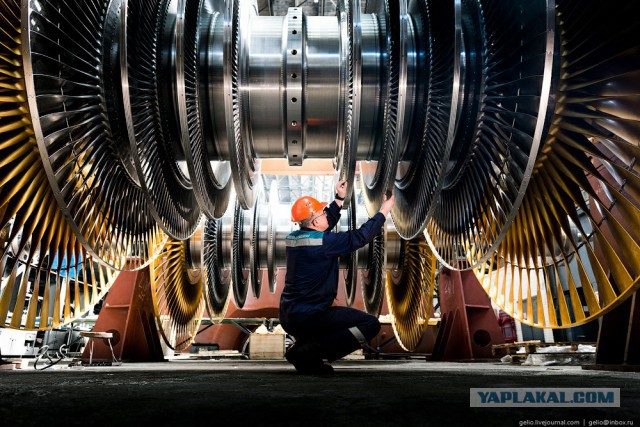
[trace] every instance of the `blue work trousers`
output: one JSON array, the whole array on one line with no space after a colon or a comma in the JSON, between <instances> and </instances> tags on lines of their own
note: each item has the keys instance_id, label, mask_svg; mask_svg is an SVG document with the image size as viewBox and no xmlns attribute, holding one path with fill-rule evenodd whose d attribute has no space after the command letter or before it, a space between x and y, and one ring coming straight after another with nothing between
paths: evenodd
<instances>
[{"instance_id":1,"label":"blue work trousers","mask_svg":"<svg viewBox=\"0 0 640 427\"><path fill-rule=\"evenodd\" d=\"M363 339L367 343L377 335L380 329L380 323L376 317L359 310L347 307L331 307L323 311L312 314L293 313L286 315L281 315L281 324L285 330L296 338L297 346L313 342L319 343L321 351L321 357L331 362L349 354L362 346Z\"/></svg>"}]
</instances>

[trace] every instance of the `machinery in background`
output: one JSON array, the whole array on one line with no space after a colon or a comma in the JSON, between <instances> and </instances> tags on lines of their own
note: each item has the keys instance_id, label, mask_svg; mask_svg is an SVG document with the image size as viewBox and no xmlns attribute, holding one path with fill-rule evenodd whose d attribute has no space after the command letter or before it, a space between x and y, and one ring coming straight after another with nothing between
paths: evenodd
<instances>
[{"instance_id":1,"label":"machinery in background","mask_svg":"<svg viewBox=\"0 0 640 427\"><path fill-rule=\"evenodd\" d=\"M84 1L0 0L0 302L0 325L18 330L48 330L73 322L100 300L115 280L116 272L150 269L155 319L169 347L180 346L194 331L204 309L212 318L223 315L229 285L239 306L251 285L258 293L257 264L273 270L276 247L255 245L270 238L245 237L247 233L274 230L260 223L261 161L283 158L293 168L308 159L332 160L334 177L354 183L359 170L364 211L374 214L386 192L393 191L398 201L391 215L400 244L395 252L411 270L402 272L379 250L390 241L380 237L366 255L365 302L367 310L378 313L385 281L397 338L408 348L414 347L433 288L430 278L422 290L416 277L433 275L435 261L450 270L472 270L493 302L521 323L542 328L564 328L587 323L632 299L640 285L640 174L638 166L639 19L633 1L611 7L598 1L391 0L340 1L332 16L306 16L294 6L283 16L263 16L252 0L96 0ZM232 235L202 258L203 276L188 243L212 238L220 243L225 215L233 216ZM205 217L202 236L193 236Z\"/></svg>"}]
</instances>

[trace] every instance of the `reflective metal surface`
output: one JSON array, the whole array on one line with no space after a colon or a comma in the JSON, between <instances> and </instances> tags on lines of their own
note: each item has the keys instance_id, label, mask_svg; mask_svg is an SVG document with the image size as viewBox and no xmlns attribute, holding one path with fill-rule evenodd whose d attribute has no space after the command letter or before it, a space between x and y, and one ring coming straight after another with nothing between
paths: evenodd
<instances>
[{"instance_id":1,"label":"reflective metal surface","mask_svg":"<svg viewBox=\"0 0 640 427\"><path fill-rule=\"evenodd\" d=\"M245 34L251 29L251 20L257 16L257 7L254 0L229 0L225 16L224 47L224 93L228 144L232 174L238 202L243 209L248 209L254 205L259 175L260 162L253 153L249 131L248 111L248 95L245 89L248 87L246 67L248 63L248 39Z\"/></svg>"},{"instance_id":2,"label":"reflective metal surface","mask_svg":"<svg viewBox=\"0 0 640 427\"><path fill-rule=\"evenodd\" d=\"M178 73L178 91L177 102L179 107L181 143L184 150L190 178L199 207L210 218L220 218L228 208L232 184L230 164L225 161L218 161L216 151L207 136L214 133L214 124L210 123L209 108L214 107L208 103L207 92L210 82L208 57L210 42L215 36L214 32L217 25L221 25L224 15L224 0L187 0L185 11L184 27L184 61L182 61L182 73Z\"/></svg>"},{"instance_id":3,"label":"reflective metal surface","mask_svg":"<svg viewBox=\"0 0 640 427\"><path fill-rule=\"evenodd\" d=\"M385 269L401 268L406 240L425 235L433 254L443 266L475 270L492 299L517 319L536 326L563 327L586 322L610 309L636 291L640 278L640 171L638 164L639 21L634 2L606 7L595 1L547 0L501 2L496 0L410 1L371 0L363 12L355 0L342 0L325 16L307 16L296 6L280 17L259 16L254 0L93 0L87 1L1 0L0 7L0 249L2 272L0 315L6 326L43 329L68 321L107 289L113 276L106 268L133 270L149 264L164 246L166 234L183 241L193 233L202 215L223 221L211 223L202 250L210 313L221 316L228 300L228 272L233 278L235 294L241 303L251 281L255 294L264 268L273 292L277 269L285 266L284 237L292 230L287 206L261 199L260 162L274 157L299 166L308 158L333 159L333 179L349 179L348 197L358 198L350 189L360 175L366 213L374 215L389 190L397 195L387 243L381 238L358 254L357 266L365 269L363 288L368 311L378 313ZM397 335L417 330L417 311L398 311ZM304 194L302 186L287 189L287 202ZM228 210L232 184L237 194L237 209ZM59 313L42 323L42 310ZM195 247L185 256L198 266ZM49 306L32 304L34 293ZM403 306L402 292L391 301Z\"/></svg>"},{"instance_id":4,"label":"reflective metal surface","mask_svg":"<svg viewBox=\"0 0 640 427\"><path fill-rule=\"evenodd\" d=\"M392 211L393 222L401 236L410 239L421 233L432 214L443 186L446 162L451 152L451 142L447 137L451 123L455 122L459 85L456 80L460 75L454 71L455 56L450 53L455 49L456 35L456 19L460 22L460 15L455 15L453 6L445 2L417 0L409 2L409 12L414 20L415 33L417 37L415 50L419 52L417 68L419 76L413 110L413 121L407 143L409 155L402 156L398 165L394 191L396 203Z\"/></svg>"},{"instance_id":5,"label":"reflective metal surface","mask_svg":"<svg viewBox=\"0 0 640 427\"><path fill-rule=\"evenodd\" d=\"M406 39L408 35L407 10L406 0L393 1L383 0L369 2L367 12L372 12L376 14L379 26L378 34L383 37L383 47L382 45L384 74L382 92L382 96L384 100L382 123L383 128L373 135L377 138L376 145L381 151L369 162L361 162L360 166L365 207L369 215L374 215L379 208L386 194L392 190L398 162L398 148L403 132L407 75L407 50Z\"/></svg>"},{"instance_id":6,"label":"reflective metal surface","mask_svg":"<svg viewBox=\"0 0 640 427\"><path fill-rule=\"evenodd\" d=\"M531 182L513 223L495 254L475 271L488 294L499 306L523 323L540 327L567 327L587 322L603 314L637 290L640 276L640 169L635 160L638 154L638 97L640 82L639 18L629 2L614 10L598 2L559 1L557 5L561 59L555 114L531 178Z\"/></svg>"},{"instance_id":7,"label":"reflective metal surface","mask_svg":"<svg viewBox=\"0 0 640 427\"><path fill-rule=\"evenodd\" d=\"M340 121L337 140L336 161L335 168L337 172L336 181L347 180L347 186L343 206L349 207L354 190L357 152L360 127L360 116L362 97L362 58L361 43L362 37L360 1L344 0L339 3L337 10L341 34L341 75L340 79L342 95L341 100Z\"/></svg>"},{"instance_id":8,"label":"reflective metal surface","mask_svg":"<svg viewBox=\"0 0 640 427\"><path fill-rule=\"evenodd\" d=\"M347 306L352 306L355 300L358 278L358 250L349 254L340 257L340 266L343 270L343 276L345 287L345 297ZM345 215L340 219L345 218L345 221L341 221L338 227L338 231L351 231L357 229L356 204L355 199L350 204ZM346 227L343 226L343 222L346 223Z\"/></svg>"},{"instance_id":9,"label":"reflective metal surface","mask_svg":"<svg viewBox=\"0 0 640 427\"><path fill-rule=\"evenodd\" d=\"M255 18L258 23L250 28L250 40L249 47L254 54L248 56L248 78L251 84L247 89L250 100L249 106L250 122L253 145L260 158L285 158L287 151L287 145L290 141L283 138L283 126L286 119L285 98L283 94L283 87L285 79L283 72L283 54L282 50L284 17L269 17Z\"/></svg>"},{"instance_id":10,"label":"reflective metal surface","mask_svg":"<svg viewBox=\"0 0 640 427\"><path fill-rule=\"evenodd\" d=\"M547 125L553 104L549 98L552 81L558 77L558 45L555 36L554 2L544 0L521 2L463 1L455 11L460 17L456 23L460 40L456 39L457 61L454 70L454 84L460 84L453 129L449 126L448 137L452 142L451 155L447 161L443 188L426 229L428 238L440 261L449 267L466 268L476 265L489 257L508 229L524 196L539 149L543 130Z\"/></svg>"},{"instance_id":11,"label":"reflective metal surface","mask_svg":"<svg viewBox=\"0 0 640 427\"><path fill-rule=\"evenodd\" d=\"M253 268L250 262L249 256L250 250L250 227L252 223L253 209L249 210L243 210L238 200L235 207L234 214L232 240L232 278L234 302L238 308L242 308L246 300L251 282L251 278L250 273Z\"/></svg>"},{"instance_id":12,"label":"reflective metal surface","mask_svg":"<svg viewBox=\"0 0 640 427\"><path fill-rule=\"evenodd\" d=\"M152 263L149 270L150 274L153 303L157 322L157 327L167 346L177 351L183 350L190 345L199 329L203 314L206 309L201 269L189 269L190 262L187 258L187 242L170 239L166 244L161 253Z\"/></svg>"},{"instance_id":13,"label":"reflective metal surface","mask_svg":"<svg viewBox=\"0 0 640 427\"><path fill-rule=\"evenodd\" d=\"M366 258L362 257L365 264L365 268L361 270L360 275L361 290L363 297L365 308L368 313L378 316L381 310L383 300L386 275L386 239L387 231L385 226L367 247L367 251Z\"/></svg>"},{"instance_id":14,"label":"reflective metal surface","mask_svg":"<svg viewBox=\"0 0 640 427\"><path fill-rule=\"evenodd\" d=\"M252 211L250 226L249 239L250 246L249 251L249 259L251 287L255 297L259 298L261 294L262 284L262 273L260 261L266 261L266 252L263 250L268 241L266 233L262 232L266 224L266 217L264 209L260 209L266 204L265 199L264 192L260 192L256 200L256 203ZM266 267L266 263L262 263L262 268Z\"/></svg>"},{"instance_id":15,"label":"reflective metal surface","mask_svg":"<svg viewBox=\"0 0 640 427\"><path fill-rule=\"evenodd\" d=\"M277 183L275 180L270 184L268 195L269 200L268 204L267 223L266 250L262 253L266 253L267 273L269 289L271 293L275 293L276 289L277 269L275 256L276 238L276 222L273 216L276 214L275 210L279 203Z\"/></svg>"},{"instance_id":16,"label":"reflective metal surface","mask_svg":"<svg viewBox=\"0 0 640 427\"><path fill-rule=\"evenodd\" d=\"M184 43L186 38L185 29L195 32L195 28L185 28L185 0L161 0L155 1L125 0L122 5L123 14L122 21L120 58L122 70L122 87L127 96L124 105L128 139L137 176L153 216L167 234L176 239L185 239L193 233L199 222L200 212L187 170L181 168L178 163L186 158L181 140L180 116L185 116L185 66Z\"/></svg>"},{"instance_id":17,"label":"reflective metal surface","mask_svg":"<svg viewBox=\"0 0 640 427\"><path fill-rule=\"evenodd\" d=\"M29 114L34 133L52 191L68 225L85 248L100 261L117 269L139 268L149 262L150 258L157 253L163 240L162 234L148 207L144 192L131 177L131 166L123 164L121 148L125 127L121 107L118 67L103 68L103 64L118 57L118 45L104 40L118 41L120 16L117 2L94 0L84 3L82 8L75 2L56 4L48 2L23 2L21 21L27 23L21 32L24 72ZM84 25L75 25L78 20Z\"/></svg>"},{"instance_id":18,"label":"reflective metal surface","mask_svg":"<svg viewBox=\"0 0 640 427\"><path fill-rule=\"evenodd\" d=\"M229 212L223 218L216 220L209 220L205 222L204 230L203 251L204 266L203 271L203 280L206 287L206 294L207 310L210 318L215 319L224 317L227 310L230 299L231 263L231 258L225 258L223 251L224 242L223 228L232 229L233 220Z\"/></svg>"},{"instance_id":19,"label":"reflective metal surface","mask_svg":"<svg viewBox=\"0 0 640 427\"><path fill-rule=\"evenodd\" d=\"M388 308L393 319L392 323L395 335L401 346L408 351L413 351L422 339L426 330L432 308L437 261L423 235L408 241L402 240L401 255L397 268L388 269L385 288Z\"/></svg>"}]
</instances>

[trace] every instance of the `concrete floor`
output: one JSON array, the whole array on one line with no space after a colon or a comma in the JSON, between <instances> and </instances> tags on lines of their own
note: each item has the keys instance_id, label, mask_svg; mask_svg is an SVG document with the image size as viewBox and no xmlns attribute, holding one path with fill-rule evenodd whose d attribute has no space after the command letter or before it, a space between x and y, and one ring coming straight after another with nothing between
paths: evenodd
<instances>
[{"instance_id":1,"label":"concrete floor","mask_svg":"<svg viewBox=\"0 0 640 427\"><path fill-rule=\"evenodd\" d=\"M413 360L391 361L337 361L335 375L328 378L298 376L285 361L175 361L153 364L126 364L116 367L90 368L57 366L44 371L29 369L0 372L0 426L53 425L165 426L216 425L261 426L266 425L299 426L504 426L543 425L543 421L578 421L580 426L594 425L593 420L634 422L640 427L640 373L591 371L576 366L562 367L530 367L488 363L444 363ZM621 408L469 408L469 391L470 387L620 387Z\"/></svg>"}]
</instances>

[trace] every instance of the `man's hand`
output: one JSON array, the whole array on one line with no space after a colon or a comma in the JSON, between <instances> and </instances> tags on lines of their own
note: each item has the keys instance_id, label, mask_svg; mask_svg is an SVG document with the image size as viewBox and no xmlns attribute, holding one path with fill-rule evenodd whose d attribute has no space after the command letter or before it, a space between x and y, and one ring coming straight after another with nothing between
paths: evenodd
<instances>
[{"instance_id":1,"label":"man's hand","mask_svg":"<svg viewBox=\"0 0 640 427\"><path fill-rule=\"evenodd\" d=\"M395 203L395 196L392 194L390 198L387 199L386 194L383 198L383 202L380 208L379 212L383 214L385 218L388 216L392 209Z\"/></svg>"},{"instance_id":2,"label":"man's hand","mask_svg":"<svg viewBox=\"0 0 640 427\"><path fill-rule=\"evenodd\" d=\"M336 195L339 197L344 199L346 195L347 187L347 180L342 180L337 183L336 188Z\"/></svg>"}]
</instances>

